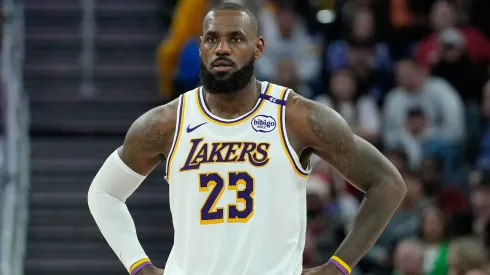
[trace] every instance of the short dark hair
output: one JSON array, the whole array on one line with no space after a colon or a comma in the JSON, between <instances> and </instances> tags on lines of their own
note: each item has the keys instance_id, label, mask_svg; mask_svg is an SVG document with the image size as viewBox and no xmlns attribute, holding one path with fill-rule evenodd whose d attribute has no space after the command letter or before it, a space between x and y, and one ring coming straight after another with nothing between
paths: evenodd
<instances>
[{"instance_id":1,"label":"short dark hair","mask_svg":"<svg viewBox=\"0 0 490 275\"><path fill-rule=\"evenodd\" d=\"M221 3L214 6L210 9L208 13L214 11L238 11L246 13L249 18L250 22L253 26L253 27L257 32L258 34L258 21L255 15L249 10L243 6L239 4L231 2L227 2L225 3Z\"/></svg>"}]
</instances>

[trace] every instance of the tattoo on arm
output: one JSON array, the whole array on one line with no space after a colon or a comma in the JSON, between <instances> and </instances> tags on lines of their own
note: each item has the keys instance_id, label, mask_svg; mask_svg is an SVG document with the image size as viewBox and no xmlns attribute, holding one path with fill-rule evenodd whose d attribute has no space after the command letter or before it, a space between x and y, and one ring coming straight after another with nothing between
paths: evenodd
<instances>
[{"instance_id":1,"label":"tattoo on arm","mask_svg":"<svg viewBox=\"0 0 490 275\"><path fill-rule=\"evenodd\" d=\"M169 147L175 131L175 123L178 101L174 100L166 105L154 108L143 115L134 122L128 131L123 146L118 151L121 158L127 165L135 171L141 174L146 175L151 172L156 165L161 161Z\"/></svg>"},{"instance_id":2,"label":"tattoo on arm","mask_svg":"<svg viewBox=\"0 0 490 275\"><path fill-rule=\"evenodd\" d=\"M312 147L319 156L330 164L338 171L352 184L366 193L362 204L352 229L336 253L336 255L352 266L356 264L374 244L405 196L406 188L400 175L394 166L372 145L352 132L345 120L336 112L324 105L304 99L294 94L291 99L304 107L295 113L301 113L305 116L304 123L296 123L303 129L297 129L302 135L305 146Z\"/></svg>"},{"instance_id":3,"label":"tattoo on arm","mask_svg":"<svg viewBox=\"0 0 490 275\"><path fill-rule=\"evenodd\" d=\"M400 177L395 167L373 146L365 140L354 134L347 123L338 113L327 107L314 102L308 102L306 111L307 123L315 139L312 143L316 153L330 164L337 170L352 184L361 190L366 192L371 185L390 181L399 182Z\"/></svg>"},{"instance_id":4,"label":"tattoo on arm","mask_svg":"<svg viewBox=\"0 0 490 275\"><path fill-rule=\"evenodd\" d=\"M353 134L346 122L338 117L338 114L318 104L307 104L307 122L316 137L327 149L329 153L329 157L328 161L338 169L339 169L342 174L347 174L349 169L348 164L348 144L352 142L352 136Z\"/></svg>"}]
</instances>

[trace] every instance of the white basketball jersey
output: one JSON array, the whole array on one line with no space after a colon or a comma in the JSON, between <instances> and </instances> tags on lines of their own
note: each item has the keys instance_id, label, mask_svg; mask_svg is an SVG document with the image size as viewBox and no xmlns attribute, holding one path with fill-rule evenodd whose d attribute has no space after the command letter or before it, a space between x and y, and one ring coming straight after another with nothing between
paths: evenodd
<instances>
[{"instance_id":1,"label":"white basketball jersey","mask_svg":"<svg viewBox=\"0 0 490 275\"><path fill-rule=\"evenodd\" d=\"M302 255L305 241L306 219L306 184L309 171L302 168L298 157L288 141L285 125L285 102L289 89L262 81L262 92L254 108L249 112L235 119L222 119L212 114L204 104L202 88L187 92L180 97L176 132L166 167L170 193L170 205L175 233L174 244L165 268L165 275L300 275L302 271Z\"/></svg>"}]
</instances>

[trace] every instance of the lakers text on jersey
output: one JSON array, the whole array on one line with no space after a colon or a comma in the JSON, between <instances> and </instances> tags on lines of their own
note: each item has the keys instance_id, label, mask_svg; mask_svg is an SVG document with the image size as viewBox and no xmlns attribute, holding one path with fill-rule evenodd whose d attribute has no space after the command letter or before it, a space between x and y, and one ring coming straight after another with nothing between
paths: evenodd
<instances>
[{"instance_id":1,"label":"lakers text on jersey","mask_svg":"<svg viewBox=\"0 0 490 275\"><path fill-rule=\"evenodd\" d=\"M166 167L170 193L170 205L175 233L174 244L165 268L166 275L300 275L302 270L302 256L306 225L306 180L309 172L301 166L297 155L288 141L285 123L285 112L288 89L271 83L262 82L261 94L254 108L249 112L235 119L223 119L212 114L204 104L202 87L188 92L179 97L177 128Z\"/></svg>"}]
</instances>

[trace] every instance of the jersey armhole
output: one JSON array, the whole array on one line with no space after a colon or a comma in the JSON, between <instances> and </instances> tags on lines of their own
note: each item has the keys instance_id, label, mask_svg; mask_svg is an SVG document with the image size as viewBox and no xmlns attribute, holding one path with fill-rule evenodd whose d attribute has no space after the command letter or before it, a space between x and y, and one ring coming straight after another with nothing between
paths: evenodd
<instances>
[{"instance_id":1,"label":"jersey armhole","mask_svg":"<svg viewBox=\"0 0 490 275\"><path fill-rule=\"evenodd\" d=\"M184 118L184 114L186 101L185 96L186 98L186 94L183 94L179 96L179 101L177 111L177 115L175 131L173 141L167 159L165 170L165 174L166 174L165 178L168 184L169 182L170 184L170 171L173 158L175 152L178 146L180 140Z\"/></svg>"},{"instance_id":2,"label":"jersey armhole","mask_svg":"<svg viewBox=\"0 0 490 275\"><path fill-rule=\"evenodd\" d=\"M309 162L307 170L303 168L299 157L294 149L289 142L286 127L286 104L281 104L278 108L279 128L279 132L282 145L285 152L288 157L291 164L295 172L300 176L304 178L309 176L311 170L311 166ZM285 87L281 93L281 100L286 103L289 94L291 90Z\"/></svg>"}]
</instances>

